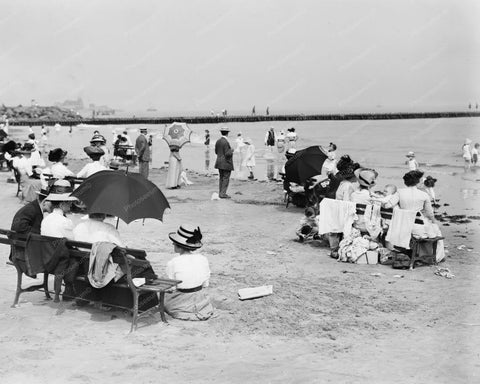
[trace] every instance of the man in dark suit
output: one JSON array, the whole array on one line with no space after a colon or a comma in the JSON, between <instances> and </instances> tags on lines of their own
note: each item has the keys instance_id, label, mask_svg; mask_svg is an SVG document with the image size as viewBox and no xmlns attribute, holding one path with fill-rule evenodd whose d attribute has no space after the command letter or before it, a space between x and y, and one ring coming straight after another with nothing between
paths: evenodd
<instances>
[{"instance_id":1,"label":"man in dark suit","mask_svg":"<svg viewBox=\"0 0 480 384\"><path fill-rule=\"evenodd\" d=\"M222 127L220 130L222 137L216 141L215 146L215 152L217 157L215 164L215 168L219 170L219 198L230 198L230 196L226 194L228 188L231 171L234 170L232 156L233 158L233 152L227 138L229 131L228 127Z\"/></svg>"},{"instance_id":2,"label":"man in dark suit","mask_svg":"<svg viewBox=\"0 0 480 384\"><path fill-rule=\"evenodd\" d=\"M148 144L147 133L147 128L140 128L140 134L136 140L135 149L139 163L139 173L143 175L144 177L148 179L149 171L150 149Z\"/></svg>"}]
</instances>

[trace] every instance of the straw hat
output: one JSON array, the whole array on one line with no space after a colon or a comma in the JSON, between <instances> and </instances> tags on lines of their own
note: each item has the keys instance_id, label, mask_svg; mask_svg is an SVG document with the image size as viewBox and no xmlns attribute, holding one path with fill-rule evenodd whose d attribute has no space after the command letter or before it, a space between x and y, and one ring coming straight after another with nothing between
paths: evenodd
<instances>
[{"instance_id":1,"label":"straw hat","mask_svg":"<svg viewBox=\"0 0 480 384\"><path fill-rule=\"evenodd\" d=\"M50 189L50 193L48 195L45 200L50 201L77 201L77 198L70 196L73 191L73 189L68 181L62 179L55 182Z\"/></svg>"},{"instance_id":2,"label":"straw hat","mask_svg":"<svg viewBox=\"0 0 480 384\"><path fill-rule=\"evenodd\" d=\"M228 127L224 126L220 128L220 132L230 132L230 129Z\"/></svg>"},{"instance_id":3,"label":"straw hat","mask_svg":"<svg viewBox=\"0 0 480 384\"><path fill-rule=\"evenodd\" d=\"M175 244L188 250L194 250L199 248L203 246L202 241L201 243L202 235L200 229L198 226L196 228L188 225L182 225L178 228L177 232L172 232L168 234L171 241Z\"/></svg>"},{"instance_id":4,"label":"straw hat","mask_svg":"<svg viewBox=\"0 0 480 384\"><path fill-rule=\"evenodd\" d=\"M100 142L102 143L106 143L106 140L104 136L100 135L94 135L90 141L90 143Z\"/></svg>"},{"instance_id":5,"label":"straw hat","mask_svg":"<svg viewBox=\"0 0 480 384\"><path fill-rule=\"evenodd\" d=\"M354 171L354 173L357 178L360 185L367 187L371 187L375 185L376 183L376 179L378 176L378 172L372 169L363 168L359 168Z\"/></svg>"},{"instance_id":6,"label":"straw hat","mask_svg":"<svg viewBox=\"0 0 480 384\"><path fill-rule=\"evenodd\" d=\"M407 157L415 157L415 153L413 151L409 151L406 156Z\"/></svg>"}]
</instances>

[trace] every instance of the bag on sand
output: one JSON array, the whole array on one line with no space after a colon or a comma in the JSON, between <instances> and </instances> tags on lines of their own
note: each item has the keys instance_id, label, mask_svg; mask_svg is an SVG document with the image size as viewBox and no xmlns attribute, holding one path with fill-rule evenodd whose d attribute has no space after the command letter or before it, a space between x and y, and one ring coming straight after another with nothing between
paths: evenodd
<instances>
[{"instance_id":1,"label":"bag on sand","mask_svg":"<svg viewBox=\"0 0 480 384\"><path fill-rule=\"evenodd\" d=\"M409 268L410 262L410 257L407 255L403 253L397 252L393 252L393 257L392 268L397 269L404 269Z\"/></svg>"}]
</instances>

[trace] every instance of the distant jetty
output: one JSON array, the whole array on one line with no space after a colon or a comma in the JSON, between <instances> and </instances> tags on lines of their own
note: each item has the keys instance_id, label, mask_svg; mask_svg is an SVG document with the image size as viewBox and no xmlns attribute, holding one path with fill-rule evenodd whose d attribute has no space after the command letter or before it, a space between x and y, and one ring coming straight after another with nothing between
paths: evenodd
<instances>
[{"instance_id":1,"label":"distant jetty","mask_svg":"<svg viewBox=\"0 0 480 384\"><path fill-rule=\"evenodd\" d=\"M450 118L475 117L480 117L480 112L429 112L407 113L364 113L342 114L295 114L273 115L249 115L215 116L186 116L164 117L125 117L83 118L79 117L73 118L52 120L28 118L29 119L15 118L9 119L10 125L25 126L52 125L57 123L66 126L73 126L81 124L100 125L152 124L169 124L173 122L184 122L188 124L219 124L235 122L243 122L248 123L257 122L280 121L350 120L386 120L409 119L427 119Z\"/></svg>"}]
</instances>

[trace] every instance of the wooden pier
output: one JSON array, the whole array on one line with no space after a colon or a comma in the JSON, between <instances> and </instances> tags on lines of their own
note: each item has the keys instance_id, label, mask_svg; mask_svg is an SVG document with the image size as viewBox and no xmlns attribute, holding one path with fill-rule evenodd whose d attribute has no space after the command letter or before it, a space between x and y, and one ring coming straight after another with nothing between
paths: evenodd
<instances>
[{"instance_id":1,"label":"wooden pier","mask_svg":"<svg viewBox=\"0 0 480 384\"><path fill-rule=\"evenodd\" d=\"M427 119L450 118L475 117L480 117L480 112L471 112L464 111L460 112L429 112L407 113L366 113L344 114L308 114L262 115L243 115L221 116L186 116L164 117L124 117L84 118L64 120L24 119L9 119L9 125L14 126L38 126L45 125L52 126L57 123L63 126L75 126L80 124L99 125L163 124L170 124L174 122L184 122L188 124L223 124L235 122L243 122L247 123L277 121L310 121L333 120L385 120L408 119Z\"/></svg>"}]
</instances>

